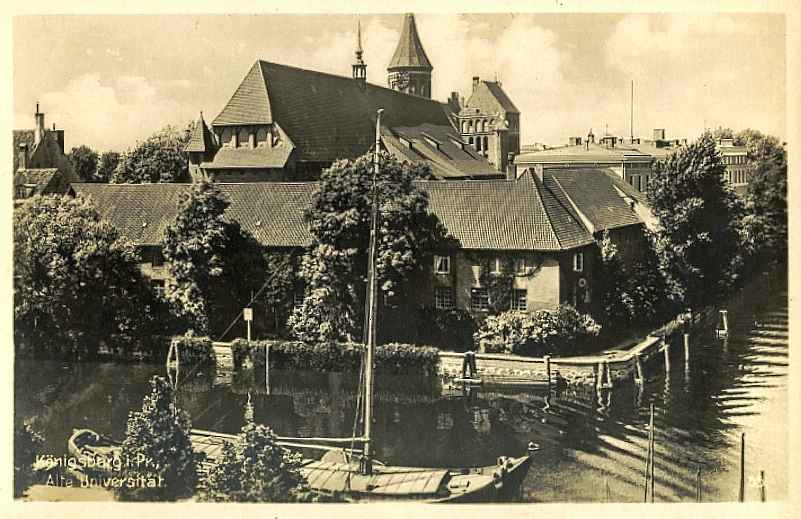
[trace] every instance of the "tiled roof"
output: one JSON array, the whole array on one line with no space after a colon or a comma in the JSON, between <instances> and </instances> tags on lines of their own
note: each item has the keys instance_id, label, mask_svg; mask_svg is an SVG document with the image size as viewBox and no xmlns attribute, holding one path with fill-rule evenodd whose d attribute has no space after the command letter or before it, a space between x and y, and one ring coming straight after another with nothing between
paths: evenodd
<instances>
[{"instance_id":1,"label":"tiled roof","mask_svg":"<svg viewBox=\"0 0 801 519\"><path fill-rule=\"evenodd\" d=\"M225 107L212 123L214 125L241 124L269 124L273 122L270 100L267 93L261 62L256 62L242 81Z\"/></svg>"},{"instance_id":2,"label":"tiled roof","mask_svg":"<svg viewBox=\"0 0 801 519\"><path fill-rule=\"evenodd\" d=\"M216 147L213 135L206 124L201 113L198 120L194 126L192 134L188 143L185 149L186 152L202 152L213 151Z\"/></svg>"},{"instance_id":3,"label":"tiled roof","mask_svg":"<svg viewBox=\"0 0 801 519\"><path fill-rule=\"evenodd\" d=\"M30 190L25 195L30 196L37 194L46 194L58 192L58 187L54 181L55 178L58 174L58 168L42 168L38 169L18 169L14 174L13 178L15 187L28 186Z\"/></svg>"},{"instance_id":4,"label":"tiled roof","mask_svg":"<svg viewBox=\"0 0 801 519\"><path fill-rule=\"evenodd\" d=\"M576 208L590 223L594 232L630 225L642 224L643 222L615 188L616 184L613 173L600 169L546 169L543 174L544 184L562 203L571 202L575 207L571 212L575 213Z\"/></svg>"},{"instance_id":5,"label":"tiled roof","mask_svg":"<svg viewBox=\"0 0 801 519\"><path fill-rule=\"evenodd\" d=\"M248 95L241 94L241 87L213 124L249 124L261 118L263 122L277 122L295 145L299 161L328 162L343 158L354 158L368 152L374 140L376 110L383 108L382 123L388 127L403 126L407 127L428 124L443 126L451 125L446 105L432 100L402 93L367 83L363 88L353 78L312 71L258 60L243 83L249 83Z\"/></svg>"},{"instance_id":6,"label":"tiled roof","mask_svg":"<svg viewBox=\"0 0 801 519\"><path fill-rule=\"evenodd\" d=\"M412 162L425 161L429 164L435 177L439 178L502 177L503 173L498 172L483 156L479 155L471 145L462 142L461 136L452 127L424 124L419 126L409 127L382 128L382 142L393 155ZM413 143L410 149L408 142Z\"/></svg>"},{"instance_id":7,"label":"tiled roof","mask_svg":"<svg viewBox=\"0 0 801 519\"><path fill-rule=\"evenodd\" d=\"M433 68L424 50L418 34L413 14L405 14L401 34L398 44L391 60L387 68L391 70L399 68L419 68L432 70Z\"/></svg>"},{"instance_id":8,"label":"tiled roof","mask_svg":"<svg viewBox=\"0 0 801 519\"><path fill-rule=\"evenodd\" d=\"M247 148L241 147L237 148L225 147L221 147L214 157L213 162L202 163L202 167L211 169L222 168L283 168L293 149L290 143L282 143L281 145L272 147L263 146L255 148Z\"/></svg>"},{"instance_id":9,"label":"tiled roof","mask_svg":"<svg viewBox=\"0 0 801 519\"><path fill-rule=\"evenodd\" d=\"M569 249L594 242L591 235L557 203L547 194L543 197L543 189L528 172L514 181L503 180L441 181L425 181L418 183L428 194L430 208L439 218L452 236L458 240L462 248L470 249L555 251Z\"/></svg>"},{"instance_id":10,"label":"tiled roof","mask_svg":"<svg viewBox=\"0 0 801 519\"><path fill-rule=\"evenodd\" d=\"M310 243L311 237L303 220L303 211L308 205L316 183L271 183L217 184L218 188L231 202L224 216L230 221L237 221L263 245L271 247L303 247ZM122 234L138 245L156 245L161 243L166 228L176 217L181 193L191 188L191 184L74 184L73 189L78 194L91 197L100 214L114 224Z\"/></svg>"},{"instance_id":11,"label":"tiled roof","mask_svg":"<svg viewBox=\"0 0 801 519\"><path fill-rule=\"evenodd\" d=\"M477 87L466 102L463 113L471 113L478 109L480 113L484 114L493 113L519 113L518 109L504 91L499 83L487 81L480 81Z\"/></svg>"}]
</instances>

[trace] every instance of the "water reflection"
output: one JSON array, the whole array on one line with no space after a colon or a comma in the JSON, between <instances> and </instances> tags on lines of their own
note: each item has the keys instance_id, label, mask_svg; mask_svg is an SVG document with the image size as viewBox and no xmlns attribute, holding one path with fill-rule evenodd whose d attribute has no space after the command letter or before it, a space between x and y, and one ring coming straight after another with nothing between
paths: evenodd
<instances>
[{"instance_id":1,"label":"water reflection","mask_svg":"<svg viewBox=\"0 0 801 519\"><path fill-rule=\"evenodd\" d=\"M529 440L542 446L524 486L525 499L544 501L642 501L650 404L655 406L656 501L696 500L700 468L703 497L710 500L736 500L739 459L739 433L746 432L749 482L765 469L771 500L786 497L786 436L788 349L786 292L776 291L760 305L761 312L730 306L730 337L718 341L712 332L694 334L687 360L683 347L676 346L670 372L665 372L661 356L644 365L645 384L628 383L612 389L590 385L563 387L551 393L526 389L444 386L439 379L405 376L380 376L377 382L375 422L378 456L389 463L428 466L449 466L493 463L498 456L523 453ZM188 370L170 374L181 406L190 413L195 427L235 433L244 423L244 406L250 394L256 421L270 425L281 436L348 436L355 430L358 380L355 374L272 371L268 384L262 371ZM164 366L105 364L64 365L56 362L16 362L15 411L17 419L30 418L45 432L47 453L62 454L72 428L88 427L121 439L129 412L139 407L152 374L165 375ZM747 488L747 499L758 499L757 486Z\"/></svg>"}]
</instances>

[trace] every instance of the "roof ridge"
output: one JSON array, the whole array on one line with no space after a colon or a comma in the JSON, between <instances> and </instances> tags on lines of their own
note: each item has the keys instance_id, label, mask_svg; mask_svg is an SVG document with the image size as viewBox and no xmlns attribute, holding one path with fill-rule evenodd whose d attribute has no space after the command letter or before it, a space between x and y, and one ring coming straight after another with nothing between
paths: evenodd
<instances>
[{"instance_id":1,"label":"roof ridge","mask_svg":"<svg viewBox=\"0 0 801 519\"><path fill-rule=\"evenodd\" d=\"M539 188L540 185L532 172L529 169L527 176L525 173L516 179L516 183L525 177L528 176L530 181L533 185L533 191L535 192L543 213L553 236L558 244L560 249L566 249L556 231L552 221L551 216L547 209L546 205L543 200Z\"/></svg>"}]
</instances>

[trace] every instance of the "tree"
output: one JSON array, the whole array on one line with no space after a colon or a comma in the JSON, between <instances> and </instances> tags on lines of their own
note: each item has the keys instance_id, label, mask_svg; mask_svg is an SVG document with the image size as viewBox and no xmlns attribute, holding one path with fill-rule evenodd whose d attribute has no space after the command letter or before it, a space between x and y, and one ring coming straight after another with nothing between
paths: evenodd
<instances>
[{"instance_id":1,"label":"tree","mask_svg":"<svg viewBox=\"0 0 801 519\"><path fill-rule=\"evenodd\" d=\"M309 501L312 497L306 479L301 472L302 458L299 453L293 453L278 445L276 436L270 428L255 424L252 417L252 408L246 414L245 424L234 441L224 443L221 456L210 467L205 483L204 498L211 501L256 502L286 502Z\"/></svg>"},{"instance_id":2,"label":"tree","mask_svg":"<svg viewBox=\"0 0 801 519\"><path fill-rule=\"evenodd\" d=\"M166 229L163 244L163 254L168 263L172 279L165 294L177 316L186 320L185 325L199 334L222 333L227 325L250 300L263 281L266 270L261 248L254 238L240 227L238 223L227 222L224 218L224 213L229 203L215 185L207 182L195 183L180 196L178 216Z\"/></svg>"},{"instance_id":3,"label":"tree","mask_svg":"<svg viewBox=\"0 0 801 519\"><path fill-rule=\"evenodd\" d=\"M303 263L301 274L306 284L308 297L314 299L296 310L290 320L299 337L326 322L332 336L324 339L338 339L361 336L358 324L363 322L364 301L368 259L373 165L371 153L353 160L340 160L323 172L318 189L304 215L313 239L313 244ZM404 281L417 271L436 246L442 246L446 239L446 231L437 218L429 212L427 196L413 182L431 175L428 165L402 162L388 154L382 154L377 186L380 216L376 269L381 295L385 301L403 299ZM332 307L320 309L315 306L323 301L332 302ZM304 322L307 312L314 312L309 323Z\"/></svg>"},{"instance_id":4,"label":"tree","mask_svg":"<svg viewBox=\"0 0 801 519\"><path fill-rule=\"evenodd\" d=\"M98 164L98 156L97 152L84 145L73 147L69 154L69 158L78 177L82 181L91 181L95 176Z\"/></svg>"},{"instance_id":5,"label":"tree","mask_svg":"<svg viewBox=\"0 0 801 519\"><path fill-rule=\"evenodd\" d=\"M154 487L138 485L134 486L124 485L118 488L118 493L123 499L139 501L169 501L192 496L196 486L199 456L193 449L190 439L191 422L188 414L176 406L172 388L163 377L155 376L150 381L151 391L143 399L141 411L131 412L128 419L125 438L122 445L122 459L129 463L123 463L122 478L127 481L131 478L154 479L158 484Z\"/></svg>"},{"instance_id":6,"label":"tree","mask_svg":"<svg viewBox=\"0 0 801 519\"><path fill-rule=\"evenodd\" d=\"M675 300L695 310L717 302L727 295L737 282L742 264L740 230L743 209L740 201L724 180L725 168L711 135L707 133L690 145L682 148L656 164L647 195L649 204L660 224L655 236L655 246L661 269Z\"/></svg>"},{"instance_id":7,"label":"tree","mask_svg":"<svg viewBox=\"0 0 801 519\"><path fill-rule=\"evenodd\" d=\"M108 151L101 154L95 175L92 180L94 182L106 183L110 181L120 161L120 154L115 151Z\"/></svg>"},{"instance_id":8,"label":"tree","mask_svg":"<svg viewBox=\"0 0 801 519\"><path fill-rule=\"evenodd\" d=\"M746 198L747 214L744 221L748 242L753 253L752 264L758 267L767 262L774 262L780 264L786 264L788 251L787 171L786 153L782 150L763 158L755 167L749 183Z\"/></svg>"},{"instance_id":9,"label":"tree","mask_svg":"<svg viewBox=\"0 0 801 519\"><path fill-rule=\"evenodd\" d=\"M44 437L28 423L21 423L14 426L14 457L13 461L14 469L14 497L17 498L21 497L27 488L34 482L35 478L33 466L37 454L41 453L41 450L44 445Z\"/></svg>"},{"instance_id":10,"label":"tree","mask_svg":"<svg viewBox=\"0 0 801 519\"><path fill-rule=\"evenodd\" d=\"M188 180L188 159L184 149L190 139L192 124L186 130L180 130L171 126L167 126L122 155L116 168L111 178L111 183L163 183L182 182Z\"/></svg>"},{"instance_id":11,"label":"tree","mask_svg":"<svg viewBox=\"0 0 801 519\"><path fill-rule=\"evenodd\" d=\"M106 340L116 333L136 334L152 315L153 296L143 279L138 267L138 257L132 243L120 235L111 224L103 220L88 200L81 197L35 196L14 211L14 305L15 335L17 346L24 345L43 351L49 349L62 353L82 351L95 352L100 340Z\"/></svg>"}]
</instances>

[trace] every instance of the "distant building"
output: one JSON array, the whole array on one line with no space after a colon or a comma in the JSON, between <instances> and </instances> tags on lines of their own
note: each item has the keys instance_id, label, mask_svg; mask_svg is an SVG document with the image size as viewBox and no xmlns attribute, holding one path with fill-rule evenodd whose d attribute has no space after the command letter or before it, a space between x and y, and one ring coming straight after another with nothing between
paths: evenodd
<instances>
[{"instance_id":1,"label":"distant building","mask_svg":"<svg viewBox=\"0 0 801 519\"><path fill-rule=\"evenodd\" d=\"M78 180L70 161L64 152L64 130L54 128L48 130L45 126L45 115L39 111L38 102L34 116L35 129L13 130L13 165L14 199L19 200L38 194L65 194L69 189L69 184Z\"/></svg>"},{"instance_id":2,"label":"distant building","mask_svg":"<svg viewBox=\"0 0 801 519\"><path fill-rule=\"evenodd\" d=\"M725 178L738 194L744 194L749 183L750 167L748 159L747 150L746 146L739 146L734 144L734 139L728 138L719 139L716 147L726 167Z\"/></svg>"},{"instance_id":3,"label":"distant building","mask_svg":"<svg viewBox=\"0 0 801 519\"><path fill-rule=\"evenodd\" d=\"M474 92L465 108L478 118L494 119L492 124L483 125L465 134L459 127L462 107L452 102L442 103L430 99L432 67L420 41L413 15L404 16L400 40L386 72L390 89L366 83L366 71L359 29L351 77L338 76L259 60L251 68L219 115L208 126L201 115L186 150L189 155L189 171L193 179L204 178L222 182L303 181L313 180L336 160L354 158L368 152L375 141L376 110L383 109L381 132L386 150L405 160L429 163L435 177L441 179L465 179L498 178L504 176L507 154L519 151L519 113L498 84L483 82Z\"/></svg>"}]
</instances>

